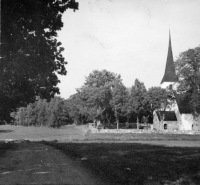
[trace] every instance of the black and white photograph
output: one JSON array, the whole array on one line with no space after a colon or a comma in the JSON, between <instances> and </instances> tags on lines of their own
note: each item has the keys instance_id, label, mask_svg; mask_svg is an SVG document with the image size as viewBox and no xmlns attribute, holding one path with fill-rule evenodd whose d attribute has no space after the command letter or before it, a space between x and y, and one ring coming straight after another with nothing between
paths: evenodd
<instances>
[{"instance_id":1,"label":"black and white photograph","mask_svg":"<svg viewBox=\"0 0 200 185\"><path fill-rule=\"evenodd\" d=\"M0 185L200 185L200 0L0 0Z\"/></svg>"}]
</instances>

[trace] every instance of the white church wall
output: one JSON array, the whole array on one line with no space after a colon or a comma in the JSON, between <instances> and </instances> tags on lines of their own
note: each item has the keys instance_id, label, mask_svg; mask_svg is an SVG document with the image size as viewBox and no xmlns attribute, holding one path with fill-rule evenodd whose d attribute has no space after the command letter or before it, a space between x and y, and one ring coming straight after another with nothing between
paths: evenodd
<instances>
[{"instance_id":1,"label":"white church wall","mask_svg":"<svg viewBox=\"0 0 200 185\"><path fill-rule=\"evenodd\" d=\"M192 130L192 126L194 123L193 115L191 114L182 114L181 117L182 124L181 125L181 130Z\"/></svg>"},{"instance_id":2,"label":"white church wall","mask_svg":"<svg viewBox=\"0 0 200 185\"><path fill-rule=\"evenodd\" d=\"M180 117L182 117L179 111L179 109L176 109L175 112L177 120L178 130L181 130L182 120L182 118Z\"/></svg>"},{"instance_id":3,"label":"white church wall","mask_svg":"<svg viewBox=\"0 0 200 185\"><path fill-rule=\"evenodd\" d=\"M154 110L153 117L153 129L160 130L160 122L157 115L155 111Z\"/></svg>"},{"instance_id":4,"label":"white church wall","mask_svg":"<svg viewBox=\"0 0 200 185\"><path fill-rule=\"evenodd\" d=\"M195 131L200 131L200 114L198 118L194 118L193 129Z\"/></svg>"},{"instance_id":5,"label":"white church wall","mask_svg":"<svg viewBox=\"0 0 200 185\"><path fill-rule=\"evenodd\" d=\"M176 91L178 87L178 82L164 82L161 84L161 88L165 89L171 85L172 85L172 89Z\"/></svg>"},{"instance_id":6,"label":"white church wall","mask_svg":"<svg viewBox=\"0 0 200 185\"><path fill-rule=\"evenodd\" d=\"M161 88L165 89L171 85L173 85L173 82L164 82L161 84Z\"/></svg>"},{"instance_id":7,"label":"white church wall","mask_svg":"<svg viewBox=\"0 0 200 185\"><path fill-rule=\"evenodd\" d=\"M179 125L177 121L164 121L163 124L163 130L171 131L175 131L179 130ZM166 123L167 127L164 126ZM166 128L168 129L165 129Z\"/></svg>"}]
</instances>

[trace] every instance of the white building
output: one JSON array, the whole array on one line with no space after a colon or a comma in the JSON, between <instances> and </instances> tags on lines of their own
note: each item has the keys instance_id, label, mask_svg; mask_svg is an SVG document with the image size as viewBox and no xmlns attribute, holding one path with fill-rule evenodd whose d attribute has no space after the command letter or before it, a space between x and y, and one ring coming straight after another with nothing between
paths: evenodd
<instances>
[{"instance_id":1,"label":"white building","mask_svg":"<svg viewBox=\"0 0 200 185\"><path fill-rule=\"evenodd\" d=\"M162 88L166 88L168 87L174 90L175 101L173 105L170 108L170 110L162 111L154 111L153 128L159 130L171 130L169 131L176 130L193 130L200 131L200 115L198 118L194 118L190 107L189 102L187 99L183 99L183 95L181 94L177 94L176 92L178 83L178 79L176 75L174 62L173 60L173 56L171 44L171 37L169 32L169 42L167 59L166 63L165 72L163 78L161 82L161 86Z\"/></svg>"}]
</instances>

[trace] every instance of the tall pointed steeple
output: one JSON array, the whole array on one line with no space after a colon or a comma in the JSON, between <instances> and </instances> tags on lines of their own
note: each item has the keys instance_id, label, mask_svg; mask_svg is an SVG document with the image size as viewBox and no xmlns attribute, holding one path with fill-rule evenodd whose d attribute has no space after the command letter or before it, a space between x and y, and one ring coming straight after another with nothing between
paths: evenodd
<instances>
[{"instance_id":1,"label":"tall pointed steeple","mask_svg":"<svg viewBox=\"0 0 200 185\"><path fill-rule=\"evenodd\" d=\"M179 81L178 80L178 79L175 72L175 67L173 59L173 56L171 44L171 39L170 30L169 32L169 41L168 52L166 64L165 71L163 78L161 82L161 85L166 82L167 84L171 83L171 84Z\"/></svg>"}]
</instances>

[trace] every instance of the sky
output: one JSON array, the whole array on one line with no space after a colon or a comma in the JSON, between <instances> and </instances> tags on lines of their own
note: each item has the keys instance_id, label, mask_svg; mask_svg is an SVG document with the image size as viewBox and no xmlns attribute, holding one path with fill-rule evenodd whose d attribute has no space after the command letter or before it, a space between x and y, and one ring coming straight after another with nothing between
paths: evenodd
<instances>
[{"instance_id":1,"label":"sky","mask_svg":"<svg viewBox=\"0 0 200 185\"><path fill-rule=\"evenodd\" d=\"M189 49L200 45L200 0L76 0L79 4L79 9L75 12L72 10L67 10L63 15L62 20L65 26L58 33L58 40L62 42L62 45L65 49L63 55L68 63L66 66L67 72L67 76L58 76L61 82L58 86L61 92L60 96L66 99L71 95L76 93L76 88L80 88L85 83L85 78L94 70L107 70L121 75L123 82L126 87L132 87L136 78L145 84L147 89L154 86L159 86L164 73L166 63L169 39L169 30L170 28L173 54L174 60L178 57L180 53Z\"/></svg>"}]
</instances>

